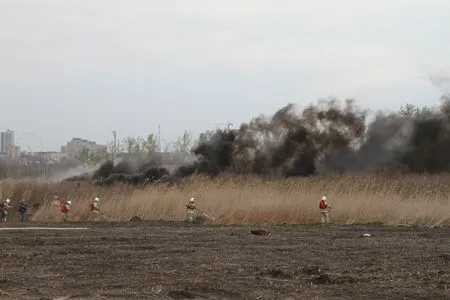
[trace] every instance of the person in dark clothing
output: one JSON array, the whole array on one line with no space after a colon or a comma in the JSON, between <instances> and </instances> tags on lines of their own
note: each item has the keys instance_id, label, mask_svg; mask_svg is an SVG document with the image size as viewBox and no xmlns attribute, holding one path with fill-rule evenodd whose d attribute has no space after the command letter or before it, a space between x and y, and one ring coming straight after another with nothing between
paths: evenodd
<instances>
[{"instance_id":1,"label":"person in dark clothing","mask_svg":"<svg viewBox=\"0 0 450 300\"><path fill-rule=\"evenodd\" d=\"M28 211L28 204L27 204L23 201L21 201L19 205L19 209L18 210L20 214L20 221L23 222L25 220L27 211Z\"/></svg>"}]
</instances>

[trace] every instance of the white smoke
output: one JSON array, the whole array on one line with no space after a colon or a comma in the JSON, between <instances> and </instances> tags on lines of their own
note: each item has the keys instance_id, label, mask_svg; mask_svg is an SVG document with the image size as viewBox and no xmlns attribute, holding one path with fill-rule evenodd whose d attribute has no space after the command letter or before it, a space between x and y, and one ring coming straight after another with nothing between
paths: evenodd
<instances>
[{"instance_id":1,"label":"white smoke","mask_svg":"<svg viewBox=\"0 0 450 300\"><path fill-rule=\"evenodd\" d=\"M70 177L75 176L79 176L85 173L91 173L95 172L95 170L99 168L100 164L93 166L82 166L71 168L62 172L57 173L52 175L49 179L51 181L56 181L54 182L62 181Z\"/></svg>"}]
</instances>

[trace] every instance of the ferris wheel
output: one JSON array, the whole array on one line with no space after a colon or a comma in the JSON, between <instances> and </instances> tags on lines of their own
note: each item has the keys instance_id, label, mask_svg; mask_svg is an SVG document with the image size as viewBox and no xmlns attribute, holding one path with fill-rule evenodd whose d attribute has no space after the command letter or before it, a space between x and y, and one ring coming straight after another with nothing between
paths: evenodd
<instances>
[{"instance_id":1,"label":"ferris wheel","mask_svg":"<svg viewBox=\"0 0 450 300\"><path fill-rule=\"evenodd\" d=\"M21 141L23 145L24 144L23 142L24 138L30 138L30 137L36 142L37 142L39 149L38 151L44 151L44 148L42 139L36 134L32 132L24 132L26 133L21 133L17 139L17 140L15 144L21 147ZM25 147L30 153L37 152L32 150L37 150L35 146L32 148L29 142L22 146L27 146ZM35 142L31 145L36 146Z\"/></svg>"}]
</instances>

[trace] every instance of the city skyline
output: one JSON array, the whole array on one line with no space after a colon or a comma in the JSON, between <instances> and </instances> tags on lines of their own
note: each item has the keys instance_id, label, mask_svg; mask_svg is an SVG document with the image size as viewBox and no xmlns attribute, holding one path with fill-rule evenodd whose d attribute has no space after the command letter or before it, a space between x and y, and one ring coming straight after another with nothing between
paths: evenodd
<instances>
[{"instance_id":1,"label":"city skyline","mask_svg":"<svg viewBox=\"0 0 450 300\"><path fill-rule=\"evenodd\" d=\"M302 106L333 95L339 99L354 98L359 106L372 110L398 110L401 105L438 105L440 96L448 89L448 82L437 88L428 77L436 73L450 74L450 41L444 37L450 36L450 1L438 0L432 2L409 0L366 2L345 0L315 2L298 0L245 2L220 1L213 4L206 0L153 2L137 1L123 6L121 1L111 0L106 6L100 2L50 0L45 2L18 0L4 0L0 5L0 47L2 51L0 58L0 119L3 125L14 129L20 144L40 151L40 140L31 134L18 138L25 133L31 132L39 136L45 149L58 150L63 143L77 136L104 144L112 138L111 131L116 130L120 138L157 133L160 124L162 141L175 141L187 128L196 136L201 132L229 122L233 123L235 128L261 114L270 115L291 102Z\"/></svg>"},{"instance_id":2,"label":"city skyline","mask_svg":"<svg viewBox=\"0 0 450 300\"><path fill-rule=\"evenodd\" d=\"M107 147L107 145L99 144L95 141L92 141L78 137L74 137L61 146L58 150L53 150L45 149L43 144L43 140L36 134L31 132L27 132L19 136L18 140L25 135L30 135L36 137L39 141L39 149L32 149L31 146L26 146L24 147L20 145L17 142L15 138L15 131L8 129L4 131L0 132L0 155L9 156L16 156L19 154L14 151L21 152L55 152L66 153L70 156L73 157L76 152L83 148L87 148L89 150L96 150Z\"/></svg>"}]
</instances>

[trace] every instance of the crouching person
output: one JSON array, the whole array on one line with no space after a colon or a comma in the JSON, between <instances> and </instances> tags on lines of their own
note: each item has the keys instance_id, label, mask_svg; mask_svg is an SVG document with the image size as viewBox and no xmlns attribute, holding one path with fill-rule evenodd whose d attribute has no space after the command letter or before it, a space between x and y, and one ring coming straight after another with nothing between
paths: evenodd
<instances>
[{"instance_id":1,"label":"crouching person","mask_svg":"<svg viewBox=\"0 0 450 300\"><path fill-rule=\"evenodd\" d=\"M93 202L90 203L89 208L89 209L91 213L91 219L95 221L98 221L100 216L99 201L100 201L98 197L96 197Z\"/></svg>"},{"instance_id":2,"label":"crouching person","mask_svg":"<svg viewBox=\"0 0 450 300\"><path fill-rule=\"evenodd\" d=\"M21 201L19 205L19 207L18 211L20 215L20 220L21 222L25 221L27 212L28 210L28 204L27 204L23 201Z\"/></svg>"},{"instance_id":3,"label":"crouching person","mask_svg":"<svg viewBox=\"0 0 450 300\"><path fill-rule=\"evenodd\" d=\"M195 223L196 222L197 214L195 203L195 202L194 198L191 198L187 205L186 204L188 218L188 222L193 223Z\"/></svg>"}]
</instances>

